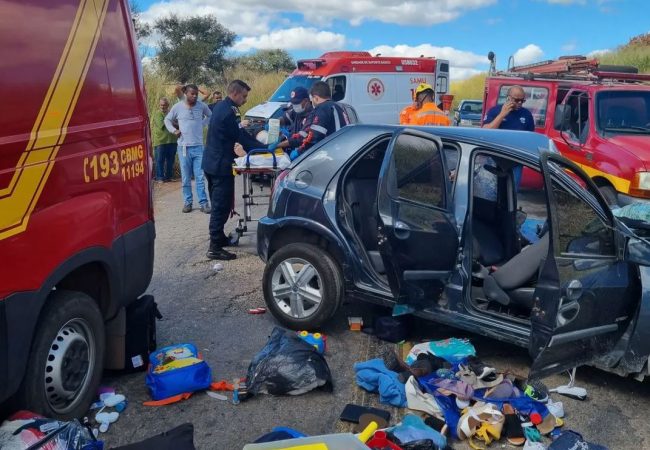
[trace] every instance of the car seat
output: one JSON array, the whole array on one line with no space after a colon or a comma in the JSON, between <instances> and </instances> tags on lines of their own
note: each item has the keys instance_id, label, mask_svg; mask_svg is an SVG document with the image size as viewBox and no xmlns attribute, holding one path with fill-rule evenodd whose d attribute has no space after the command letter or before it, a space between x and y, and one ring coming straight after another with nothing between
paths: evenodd
<instances>
[{"instance_id":1,"label":"car seat","mask_svg":"<svg viewBox=\"0 0 650 450\"><path fill-rule=\"evenodd\" d=\"M541 262L548 254L549 236L547 232L540 240L524 249L495 271L484 278L483 289L487 299L507 306L513 304L530 310L533 306L534 287L526 286L538 272Z\"/></svg>"}]
</instances>

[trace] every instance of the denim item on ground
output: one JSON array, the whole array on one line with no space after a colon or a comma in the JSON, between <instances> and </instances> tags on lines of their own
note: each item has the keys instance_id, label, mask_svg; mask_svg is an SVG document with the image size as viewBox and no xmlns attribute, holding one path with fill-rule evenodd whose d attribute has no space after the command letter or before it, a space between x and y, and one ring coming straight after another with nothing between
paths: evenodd
<instances>
[{"instance_id":1,"label":"denim item on ground","mask_svg":"<svg viewBox=\"0 0 650 450\"><path fill-rule=\"evenodd\" d=\"M187 146L187 147L179 145L178 148L179 161L181 170L182 186L182 191L184 199L184 204L193 205L193 198L191 184L191 177L194 176L195 180L197 195L200 205L207 205L207 198L204 183L204 175L201 168L203 152L203 145Z\"/></svg>"},{"instance_id":2,"label":"denim item on ground","mask_svg":"<svg viewBox=\"0 0 650 450\"><path fill-rule=\"evenodd\" d=\"M164 180L167 181L172 179L173 173L173 169L177 147L177 143L170 143L157 146L154 149L156 168L156 180L160 181Z\"/></svg>"}]
</instances>

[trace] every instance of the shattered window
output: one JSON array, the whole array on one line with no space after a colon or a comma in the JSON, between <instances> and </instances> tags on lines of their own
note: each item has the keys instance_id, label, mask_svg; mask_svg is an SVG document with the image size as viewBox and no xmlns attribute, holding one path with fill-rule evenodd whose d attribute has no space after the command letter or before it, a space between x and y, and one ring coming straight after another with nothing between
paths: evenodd
<instances>
[{"instance_id":1,"label":"shattered window","mask_svg":"<svg viewBox=\"0 0 650 450\"><path fill-rule=\"evenodd\" d=\"M557 220L559 227L557 237L559 241L561 253L609 256L615 255L615 248L613 232L601 218L591 205L567 189L554 179L553 184L553 195L556 205ZM560 169L558 165L552 164L573 180L580 180L580 177L569 169L565 168ZM589 196L588 191L583 187L582 192Z\"/></svg>"},{"instance_id":2,"label":"shattered window","mask_svg":"<svg viewBox=\"0 0 650 450\"><path fill-rule=\"evenodd\" d=\"M434 142L416 136L404 134L397 139L393 152L394 163L397 183L397 196L402 199L413 201L431 206L444 207L445 203L445 185L443 174L442 160L439 149Z\"/></svg>"}]
</instances>

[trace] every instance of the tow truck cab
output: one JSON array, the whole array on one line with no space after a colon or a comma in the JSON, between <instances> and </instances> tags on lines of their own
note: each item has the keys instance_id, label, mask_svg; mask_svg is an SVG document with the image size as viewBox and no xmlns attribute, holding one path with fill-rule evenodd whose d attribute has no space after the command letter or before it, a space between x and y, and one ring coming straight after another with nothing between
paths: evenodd
<instances>
[{"instance_id":1,"label":"tow truck cab","mask_svg":"<svg viewBox=\"0 0 650 450\"><path fill-rule=\"evenodd\" d=\"M366 123L399 123L399 113L403 108L412 103L413 93L419 84L426 83L435 86L436 103L440 103L449 89L449 62L431 57L409 58L374 56L367 52L340 51L326 53L315 59L298 60L296 68L278 88L268 101L254 107L247 112L245 117L251 121L251 132L263 127L269 118L279 118L290 99L290 94L293 89L299 86L309 89L315 81L327 81L332 91L332 99L352 106L357 113L359 121Z\"/></svg>"},{"instance_id":2,"label":"tow truck cab","mask_svg":"<svg viewBox=\"0 0 650 450\"><path fill-rule=\"evenodd\" d=\"M531 111L535 120L536 131L551 138L562 155L575 162L593 179L610 205L623 205L650 198L650 84L650 75L635 73L637 69L626 66L600 66L597 60L580 57L571 57L558 60L511 68L507 71L493 73L487 77L484 98L483 119L490 108L504 103L509 87L520 84L526 95L525 107ZM537 184L529 179L524 173L524 183L530 186Z\"/></svg>"}]
</instances>

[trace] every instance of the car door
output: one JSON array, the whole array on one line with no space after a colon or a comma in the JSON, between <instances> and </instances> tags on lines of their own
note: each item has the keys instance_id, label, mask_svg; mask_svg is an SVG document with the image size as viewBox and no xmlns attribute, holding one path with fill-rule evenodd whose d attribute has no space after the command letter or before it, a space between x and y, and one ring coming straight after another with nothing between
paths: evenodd
<instances>
[{"instance_id":1,"label":"car door","mask_svg":"<svg viewBox=\"0 0 650 450\"><path fill-rule=\"evenodd\" d=\"M425 308L438 298L455 265L458 247L458 239L449 191L449 175L440 139L428 133L407 129L396 132L390 143L381 169L378 190L379 246L391 290L397 301L394 315Z\"/></svg>"},{"instance_id":2,"label":"car door","mask_svg":"<svg viewBox=\"0 0 650 450\"><path fill-rule=\"evenodd\" d=\"M578 166L557 154L543 153L541 163L550 220L549 226L550 240L548 255L542 263L534 298L534 305L531 315L530 353L535 359L529 376L541 378L560 371L588 363L610 351L623 335L636 312L641 294L635 267L623 259L624 240L615 229L612 213L593 182Z\"/></svg>"}]
</instances>

